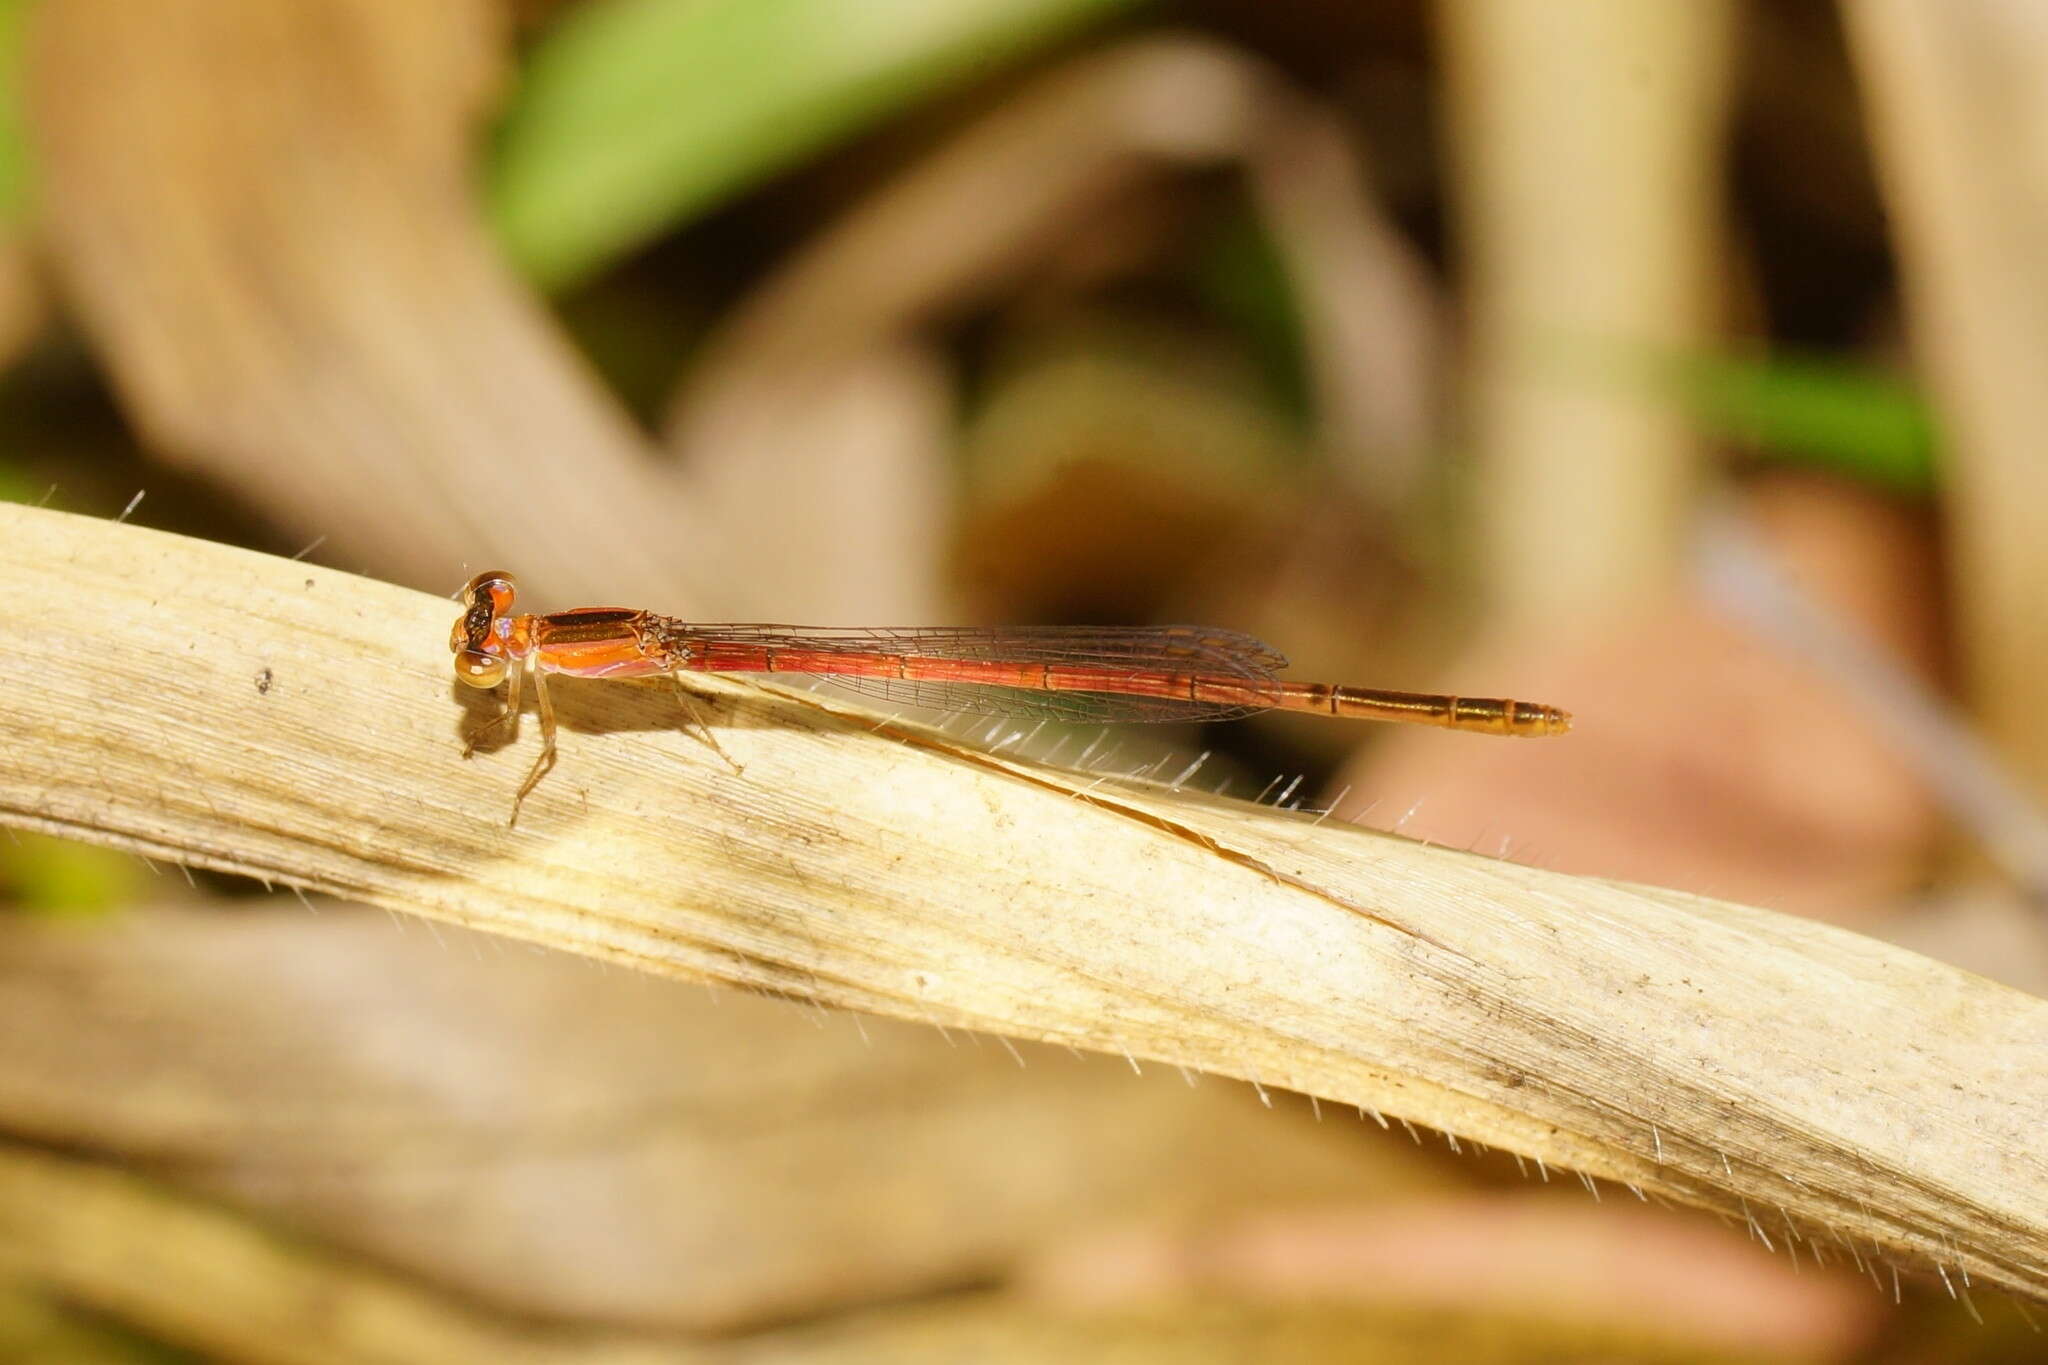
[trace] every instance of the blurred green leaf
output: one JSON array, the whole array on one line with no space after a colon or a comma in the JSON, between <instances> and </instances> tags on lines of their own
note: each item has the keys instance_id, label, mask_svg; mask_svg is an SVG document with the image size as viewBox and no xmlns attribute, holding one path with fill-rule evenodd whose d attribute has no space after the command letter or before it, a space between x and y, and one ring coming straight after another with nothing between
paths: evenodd
<instances>
[{"instance_id":1,"label":"blurred green leaf","mask_svg":"<svg viewBox=\"0 0 2048 1365\"><path fill-rule=\"evenodd\" d=\"M1753 359L1723 355L1699 355L1677 359L1671 369L1676 392L1691 414L1716 437L1748 446L1761 455L1829 469L1900 493L1927 494L1934 488L1936 431L1932 411L1912 385L1871 369L1837 361L1776 355Z\"/></svg>"},{"instance_id":2,"label":"blurred green leaf","mask_svg":"<svg viewBox=\"0 0 2048 1365\"><path fill-rule=\"evenodd\" d=\"M1673 351L1645 344L1554 333L1528 342L1530 373L1550 381L1594 384L1604 389L1649 394L1679 406L1713 438L1744 447L1762 458L1824 469L1900 493L1923 496L1935 488L1937 431L1931 409L1912 385L1873 367L1832 358L1781 353L1747 356L1730 353Z\"/></svg>"},{"instance_id":3,"label":"blurred green leaf","mask_svg":"<svg viewBox=\"0 0 2048 1365\"><path fill-rule=\"evenodd\" d=\"M29 192L26 142L21 106L21 67L27 15L32 0L0 0L0 225L15 222L25 215Z\"/></svg>"},{"instance_id":4,"label":"blurred green leaf","mask_svg":"<svg viewBox=\"0 0 2048 1365\"><path fill-rule=\"evenodd\" d=\"M25 833L0 846L0 895L20 909L54 915L94 915L121 907L135 900L141 880L141 865L130 855L44 835Z\"/></svg>"},{"instance_id":5,"label":"blurred green leaf","mask_svg":"<svg viewBox=\"0 0 2048 1365\"><path fill-rule=\"evenodd\" d=\"M565 286L628 249L787 165L951 83L966 81L1093 20L1133 7L1139 0L594 0L567 12L535 48L504 125L489 190L492 215L513 258L546 286Z\"/></svg>"},{"instance_id":6,"label":"blurred green leaf","mask_svg":"<svg viewBox=\"0 0 2048 1365\"><path fill-rule=\"evenodd\" d=\"M1276 399L1277 406L1297 427L1305 429L1311 418L1312 403L1303 348L1301 315L1289 276L1268 231L1249 210L1241 206L1222 220L1198 261L1196 283L1205 300L1247 343Z\"/></svg>"},{"instance_id":7,"label":"blurred green leaf","mask_svg":"<svg viewBox=\"0 0 2048 1365\"><path fill-rule=\"evenodd\" d=\"M0 1359L21 1362L60 1362L64 1365L179 1365L199 1359L182 1351L151 1340L77 1301L76 1296L61 1294L49 1287L10 1279L0 1281Z\"/></svg>"}]
</instances>

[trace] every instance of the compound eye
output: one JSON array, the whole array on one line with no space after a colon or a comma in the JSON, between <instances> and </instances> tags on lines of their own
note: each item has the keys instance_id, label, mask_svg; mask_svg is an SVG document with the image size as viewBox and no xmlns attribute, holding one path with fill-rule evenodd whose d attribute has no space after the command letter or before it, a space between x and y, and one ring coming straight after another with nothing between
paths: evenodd
<instances>
[{"instance_id":1,"label":"compound eye","mask_svg":"<svg viewBox=\"0 0 2048 1365\"><path fill-rule=\"evenodd\" d=\"M480 602L488 603L494 614L501 614L509 610L516 595L516 584L511 574L503 571L487 571L474 576L464 588L463 600L466 605L474 605Z\"/></svg>"},{"instance_id":2,"label":"compound eye","mask_svg":"<svg viewBox=\"0 0 2048 1365\"><path fill-rule=\"evenodd\" d=\"M458 680L468 685L481 688L494 687L504 680L507 673L507 661L501 657L475 650L460 650L455 654L454 667Z\"/></svg>"}]
</instances>

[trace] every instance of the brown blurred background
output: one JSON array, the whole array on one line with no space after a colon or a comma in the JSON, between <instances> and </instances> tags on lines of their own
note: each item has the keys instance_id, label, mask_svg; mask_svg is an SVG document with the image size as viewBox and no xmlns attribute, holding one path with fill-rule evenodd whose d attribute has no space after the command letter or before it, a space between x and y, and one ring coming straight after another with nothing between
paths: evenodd
<instances>
[{"instance_id":1,"label":"brown blurred background","mask_svg":"<svg viewBox=\"0 0 2048 1365\"><path fill-rule=\"evenodd\" d=\"M709 619L849 624L1198 620L1256 632L1292 654L1297 676L1547 700L1578 715L1569 740L1532 744L1266 720L1117 740L1126 766L1211 752L1198 783L1565 871L1646 881L1834 920L2040 991L2048 778L2048 462L2048 9L1993 0L1459 0L1361 5L1318 0L0 0L0 494L141 523L268 549L443 593L480 567L514 568L541 609L613 601ZM0 1358L70 1360L1569 1360L2020 1361L2048 1353L2019 1311L1628 1199L1283 1094L662 983L26 837L0 854ZM1092 735L1046 733L1040 752L1071 757Z\"/></svg>"}]
</instances>

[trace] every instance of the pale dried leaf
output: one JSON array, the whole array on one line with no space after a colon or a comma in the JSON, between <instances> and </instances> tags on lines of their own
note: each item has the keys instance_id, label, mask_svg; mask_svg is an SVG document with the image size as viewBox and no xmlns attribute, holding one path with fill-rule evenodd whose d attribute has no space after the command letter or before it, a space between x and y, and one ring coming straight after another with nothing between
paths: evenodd
<instances>
[{"instance_id":1,"label":"pale dried leaf","mask_svg":"<svg viewBox=\"0 0 2048 1365\"><path fill-rule=\"evenodd\" d=\"M877 338L859 348L794 369L741 366L721 371L713 392L704 389L676 440L700 508L726 526L746 528L746 571L753 600L773 601L778 618L842 624L940 619L943 550L949 528L955 377L932 348L907 338Z\"/></svg>"},{"instance_id":2,"label":"pale dried leaf","mask_svg":"<svg viewBox=\"0 0 2048 1365\"><path fill-rule=\"evenodd\" d=\"M56 0L37 7L29 102L49 244L63 288L110 371L128 415L154 447L201 470L300 536L326 538L326 554L414 584L452 587L487 561L520 566L531 581L583 593L624 579L734 604L741 591L715 563L715 528L701 526L618 405L597 387L537 301L503 266L474 206L469 151L500 61L501 17L486 0L403 6L368 0L175 0L139 7L116 0Z\"/></svg>"},{"instance_id":3,"label":"pale dried leaf","mask_svg":"<svg viewBox=\"0 0 2048 1365\"><path fill-rule=\"evenodd\" d=\"M11 1134L157 1172L500 1311L714 1332L990 1281L1043 1245L1106 1220L1175 1221L1381 1194L1429 1183L1405 1138L1360 1150L1356 1116L1318 1126L1305 1111L1269 1114L1238 1085L1189 1086L1167 1067L1136 1077L1121 1059L1088 1065L1063 1050L989 1042L661 980L454 929L412 930L378 913L282 898L278 906L144 911L104 925L0 921L0 1115Z\"/></svg>"},{"instance_id":4,"label":"pale dried leaf","mask_svg":"<svg viewBox=\"0 0 2048 1365\"><path fill-rule=\"evenodd\" d=\"M1074 61L1035 81L868 197L755 290L697 356L671 404L667 438L690 474L704 514L724 524L760 528L747 542L755 590L787 613L834 621L914 619L935 609L946 528L941 502L952 479L944 439L951 412L950 378L916 340L917 330L1014 279L1026 260L1112 194L1166 168L1236 156L1251 134L1264 72L1220 46L1186 37L1142 39Z\"/></svg>"},{"instance_id":5,"label":"pale dried leaf","mask_svg":"<svg viewBox=\"0 0 2048 1365\"><path fill-rule=\"evenodd\" d=\"M365 1360L410 1365L685 1365L715 1358L684 1343L648 1341L564 1330L535 1331L531 1323L505 1320L418 1288L355 1258L332 1255L144 1179L87 1162L8 1144L0 1146L0 1268L107 1319L133 1325L157 1339L217 1358L280 1365L354 1365Z\"/></svg>"},{"instance_id":6,"label":"pale dried leaf","mask_svg":"<svg viewBox=\"0 0 2048 1365\"><path fill-rule=\"evenodd\" d=\"M711 402L731 372L763 376L803 370L930 321L1006 281L1059 230L1121 188L1170 168L1211 165L1240 156L1257 129L1257 109L1271 74L1226 47L1190 37L1143 39L1074 61L1037 80L869 196L756 290L703 356L676 402L677 439L685 438L695 404Z\"/></svg>"},{"instance_id":7,"label":"pale dried leaf","mask_svg":"<svg viewBox=\"0 0 2048 1365\"><path fill-rule=\"evenodd\" d=\"M370 1360L400 1365L464 1365L471 1361L528 1365L892 1365L1161 1360L1183 1365L1257 1360L1278 1365L1369 1365L1406 1358L1525 1362L1536 1354L1568 1359L1645 1359L1668 1344L1646 1335L1509 1318L1356 1309L1337 1305L1207 1301L1094 1312L1059 1310L997 1294L960 1294L935 1302L849 1315L747 1338L698 1341L631 1336L494 1316L407 1284L372 1266L281 1237L143 1180L54 1155L0 1146L0 1273L20 1269L29 1282L167 1341L227 1358L285 1365L335 1365ZM1688 1361L1756 1360L1694 1352Z\"/></svg>"},{"instance_id":8,"label":"pale dried leaf","mask_svg":"<svg viewBox=\"0 0 2048 1365\"><path fill-rule=\"evenodd\" d=\"M350 896L677 976L712 978L852 1008L1170 1060L1382 1110L1675 1199L1966 1270L1977 1280L2024 1290L2048 1286L2048 1164L2037 1138L2048 1118L2048 1003L1839 929L1678 893L1570 877L1253 807L1025 765L807 697L719 679L701 683L734 771L675 725L675 700L664 686L563 686L563 762L508 830L509 799L533 740L466 765L456 756L466 716L442 661L451 615L446 601L219 546L32 509L0 508L1 565L0 820Z\"/></svg>"},{"instance_id":9,"label":"pale dried leaf","mask_svg":"<svg viewBox=\"0 0 2048 1365\"><path fill-rule=\"evenodd\" d=\"M1248 180L1290 277L1324 451L1365 503L1382 508L1404 508L1422 491L1437 441L1442 345L1431 278L1421 253L1380 209L1354 143L1341 121L1321 105L1276 92L1248 161Z\"/></svg>"}]
</instances>

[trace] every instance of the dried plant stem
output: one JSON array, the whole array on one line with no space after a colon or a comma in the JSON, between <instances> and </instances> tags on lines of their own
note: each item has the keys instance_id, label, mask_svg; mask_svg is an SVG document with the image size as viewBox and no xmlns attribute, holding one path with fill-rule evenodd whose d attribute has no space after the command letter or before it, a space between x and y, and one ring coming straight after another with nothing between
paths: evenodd
<instances>
[{"instance_id":1,"label":"dried plant stem","mask_svg":"<svg viewBox=\"0 0 2048 1365\"><path fill-rule=\"evenodd\" d=\"M465 764L458 756L467 713L443 662L452 603L288 561L40 510L0 506L0 821L325 891L677 976L708 978L850 1008L1181 1063L1370 1108L1740 1218L1776 1245L1789 1230L2035 1292L2048 1285L2046 1002L1829 926L1670 892L1573 878L1265 809L1028 766L821 701L709 678L702 685L741 776L676 727L666 687L562 686L563 761L508 830L508 802L536 738Z\"/></svg>"},{"instance_id":2,"label":"dried plant stem","mask_svg":"<svg viewBox=\"0 0 2048 1365\"><path fill-rule=\"evenodd\" d=\"M1607 611L1676 578L1699 450L1685 418L1638 375L1641 355L1697 347L1707 333L1710 263L1715 256L1719 154L1729 72L1725 58L1733 10L1724 2L1637 6L1608 0L1445 0L1436 7L1444 42L1460 231L1471 296L1471 401L1485 588L1508 616L1548 622L1562 613Z\"/></svg>"},{"instance_id":3,"label":"dried plant stem","mask_svg":"<svg viewBox=\"0 0 2048 1365\"><path fill-rule=\"evenodd\" d=\"M2048 612L2041 608L2041 585L2048 580L2048 539L2041 535L2041 509L2048 504L2048 466L2039 449L2048 403L2040 378L2048 346L2048 285L2040 268L2040 244L2048 228L2048 144L2036 130L2048 125L2048 96L2039 75L2048 57L2048 32L2035 8L1968 0L1929 6L1906 0L1854 0L1843 11L1872 123L1872 137L1899 246L1916 351L1941 407L1945 441L1942 494L1949 525L1961 643L1975 711L2001 755L2014 763L2038 796L2048 796L2048 720L2040 703L2042 678L2048 671Z\"/></svg>"}]
</instances>

